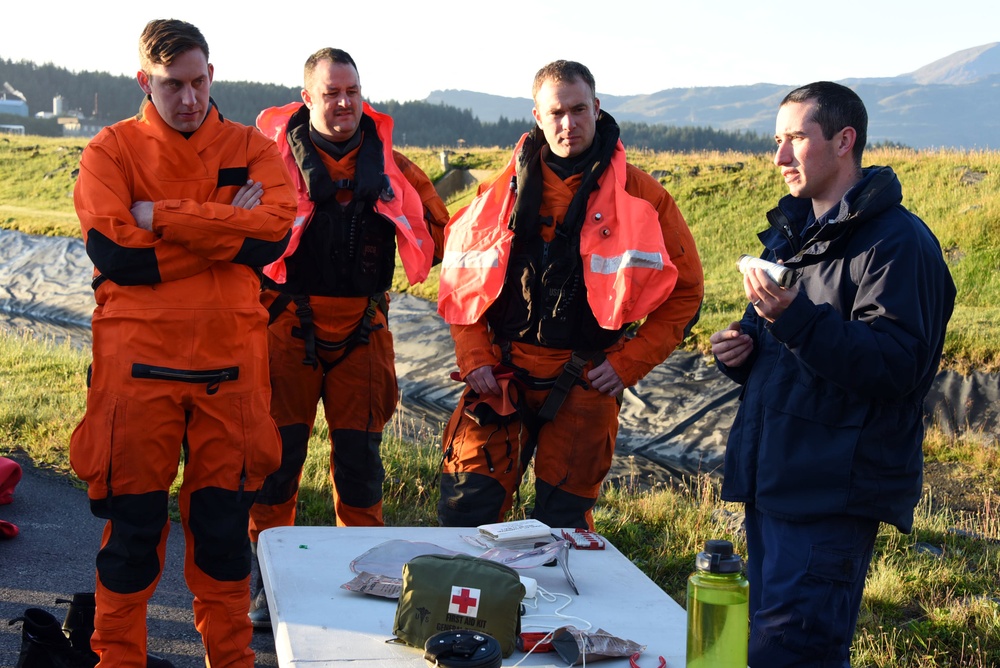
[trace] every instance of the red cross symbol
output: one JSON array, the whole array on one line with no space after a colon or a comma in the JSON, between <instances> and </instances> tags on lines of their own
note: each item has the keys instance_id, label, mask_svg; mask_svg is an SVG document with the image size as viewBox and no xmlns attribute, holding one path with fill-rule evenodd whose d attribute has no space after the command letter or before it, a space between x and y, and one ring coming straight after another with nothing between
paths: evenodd
<instances>
[{"instance_id":1,"label":"red cross symbol","mask_svg":"<svg viewBox=\"0 0 1000 668\"><path fill-rule=\"evenodd\" d=\"M470 608L475 608L478 604L478 598L472 595L471 589L466 588L461 588L459 594L455 594L453 588L453 594L451 599L452 607L457 607L459 614L467 614Z\"/></svg>"}]
</instances>

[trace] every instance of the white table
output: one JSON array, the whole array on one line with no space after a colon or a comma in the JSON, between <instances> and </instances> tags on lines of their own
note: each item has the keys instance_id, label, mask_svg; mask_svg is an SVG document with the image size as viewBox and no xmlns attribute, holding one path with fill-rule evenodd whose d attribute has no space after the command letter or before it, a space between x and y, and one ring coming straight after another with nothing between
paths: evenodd
<instances>
[{"instance_id":1,"label":"white table","mask_svg":"<svg viewBox=\"0 0 1000 668\"><path fill-rule=\"evenodd\" d=\"M426 542L475 555L482 553L460 537L477 532L473 529L396 527L278 527L259 534L258 555L269 605L279 667L288 668L334 668L350 664L351 668L425 667L421 649L385 642L391 637L397 601L348 591L340 586L354 578L348 564L371 548L394 539ZM579 617L612 634L647 646L638 663L642 668L656 667L662 655L670 668L685 666L686 612L609 543L605 550L571 550L568 561L580 593L562 613ZM540 587L550 592L573 593L560 567L539 567L518 572L535 579ZM524 654L517 651L502 662L506 668L526 659L519 665L559 667L567 665L556 652ZM545 631L565 624L553 619L539 619L536 627L529 616L524 618L522 631ZM628 667L628 659L604 660L597 664L609 668ZM538 612L553 612L565 599L554 604L541 603Z\"/></svg>"}]
</instances>

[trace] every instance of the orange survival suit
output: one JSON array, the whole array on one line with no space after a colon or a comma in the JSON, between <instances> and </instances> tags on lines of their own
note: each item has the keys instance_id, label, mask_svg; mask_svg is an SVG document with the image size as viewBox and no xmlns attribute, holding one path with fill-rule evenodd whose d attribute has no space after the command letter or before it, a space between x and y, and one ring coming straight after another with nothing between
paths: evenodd
<instances>
[{"instance_id":1,"label":"orange survival suit","mask_svg":"<svg viewBox=\"0 0 1000 668\"><path fill-rule=\"evenodd\" d=\"M273 261L286 248L296 208L289 177L274 143L253 129L224 119L213 104L201 127L187 138L162 121L154 105L146 101L139 116L103 129L83 151L74 197L87 251L94 264L93 362L88 375L87 412L71 437L71 467L87 484L92 513L107 520L97 560L96 619L92 645L104 665L145 666L147 602L160 578L169 526L168 495L183 456L184 470L178 500L185 541L185 577L194 597L194 616L211 666L254 666L248 610L251 555L246 528L255 492L280 460L280 439L269 413L265 310L260 304L257 268ZM265 186L260 204L251 210L231 205L235 194L250 178ZM135 201L154 202L153 231L138 228L129 210Z\"/></svg>"},{"instance_id":2,"label":"orange survival suit","mask_svg":"<svg viewBox=\"0 0 1000 668\"><path fill-rule=\"evenodd\" d=\"M387 292L391 285L397 247L410 283L423 281L432 264L436 237L440 249L448 213L429 180L418 167L391 148L392 119L365 104L359 130L346 146L333 145L311 130L308 108L300 102L261 111L257 127L275 140L293 178L298 195L298 213L291 243L282 258L264 269L266 277L262 299L271 312L269 340L272 413L282 437L282 462L278 471L269 476L251 512L250 538L254 543L263 529L294 524L298 488L318 403L322 399L331 441L330 467L336 516L338 525L381 525L384 471L379 450L383 429L397 406L398 395L391 334L387 326Z\"/></svg>"},{"instance_id":3,"label":"orange survival suit","mask_svg":"<svg viewBox=\"0 0 1000 668\"><path fill-rule=\"evenodd\" d=\"M619 398L597 392L586 383L587 371L607 359L628 388L668 356L697 318L703 292L702 270L692 236L672 197L651 177L626 162L616 123L607 113L601 113L593 146L570 170L552 160L542 132L537 127L523 137L506 169L448 223L439 294L439 311L452 328L460 377L489 365L505 393L499 400L480 398L468 386L445 431L439 522L446 526L471 526L503 520L526 467L534 455L536 498L532 516L554 527L592 527L591 510L611 464L618 424ZM633 337L623 336L627 325L646 318Z\"/></svg>"}]
</instances>

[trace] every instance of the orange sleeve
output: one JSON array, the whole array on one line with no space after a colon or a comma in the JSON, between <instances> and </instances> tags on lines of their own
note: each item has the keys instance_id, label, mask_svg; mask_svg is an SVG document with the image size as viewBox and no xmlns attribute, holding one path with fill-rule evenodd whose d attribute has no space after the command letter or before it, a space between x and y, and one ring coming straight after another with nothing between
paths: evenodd
<instances>
[{"instance_id":1,"label":"orange sleeve","mask_svg":"<svg viewBox=\"0 0 1000 668\"><path fill-rule=\"evenodd\" d=\"M130 149L131 142L141 134L135 127L124 124L103 130L84 151L73 197L88 253L98 273L120 285L146 285L186 278L205 270L215 261L226 261L260 267L276 259L285 248L296 205L289 178L274 143L248 128L232 130L218 141L221 151L234 151L239 162L245 157L248 177L265 184L261 203L251 211L230 204L240 186L223 186L208 197L203 179L158 180L158 170L143 166L156 156ZM130 210L135 201L154 201L153 231L138 228ZM193 199L177 199L186 195L185 187L193 194ZM174 198L156 196L163 192L172 192Z\"/></svg>"},{"instance_id":2,"label":"orange sleeve","mask_svg":"<svg viewBox=\"0 0 1000 668\"><path fill-rule=\"evenodd\" d=\"M449 218L449 213L428 176L414 163L401 153L394 150L393 154L394 160L405 178L417 191L421 199L424 209L424 219L434 243L434 264L439 264L443 256L444 244L444 230Z\"/></svg>"},{"instance_id":3,"label":"orange sleeve","mask_svg":"<svg viewBox=\"0 0 1000 668\"><path fill-rule=\"evenodd\" d=\"M259 206L250 209L234 206L230 203L239 187L232 187L232 194L217 201L200 202L192 199L166 200L157 201L154 206L153 230L165 240L181 245L200 256L213 260L234 261L244 264L263 266L280 256L296 211L296 202L289 175L276 145L256 130L245 128L246 151L248 178L262 183L264 189ZM251 254L255 257L250 261L247 254Z\"/></svg>"},{"instance_id":4,"label":"orange sleeve","mask_svg":"<svg viewBox=\"0 0 1000 668\"><path fill-rule=\"evenodd\" d=\"M673 197L651 176L630 164L627 167L626 192L649 201L658 213L666 249L678 272L677 282L668 299L651 313L639 327L634 337L625 339L623 346L607 354L607 358L626 386L632 386L666 358L680 343L697 320L704 293L703 271L692 234Z\"/></svg>"},{"instance_id":5,"label":"orange sleeve","mask_svg":"<svg viewBox=\"0 0 1000 668\"><path fill-rule=\"evenodd\" d=\"M158 234L138 228L131 213L133 201L130 185L132 178L129 161L121 149L116 132L107 128L89 142L81 157L79 173L74 190L74 202L87 252L95 267L95 272L120 285L145 285L190 277L204 271L213 261L197 255L179 245L165 241Z\"/></svg>"},{"instance_id":6,"label":"orange sleeve","mask_svg":"<svg viewBox=\"0 0 1000 668\"><path fill-rule=\"evenodd\" d=\"M494 366L501 361L501 354L498 346L491 344L492 337L484 318L472 325L451 325L450 329L455 345L456 361L460 374L463 379L472 371L483 366Z\"/></svg>"}]
</instances>

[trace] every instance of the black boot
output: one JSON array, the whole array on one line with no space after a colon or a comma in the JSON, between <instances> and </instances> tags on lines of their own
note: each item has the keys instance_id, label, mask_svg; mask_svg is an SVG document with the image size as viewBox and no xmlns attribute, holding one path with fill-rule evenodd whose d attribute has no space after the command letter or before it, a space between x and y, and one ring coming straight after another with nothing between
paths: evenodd
<instances>
[{"instance_id":1,"label":"black boot","mask_svg":"<svg viewBox=\"0 0 1000 668\"><path fill-rule=\"evenodd\" d=\"M251 603L248 615L255 630L271 631L272 627L268 604L256 552L257 543L251 543L252 551L252 571L255 575L251 591Z\"/></svg>"},{"instance_id":2,"label":"black boot","mask_svg":"<svg viewBox=\"0 0 1000 668\"><path fill-rule=\"evenodd\" d=\"M91 648L90 641L94 631L94 622L96 607L95 597L94 593L75 593L71 600L57 599L56 603L70 603L62 628L74 649L82 654L90 654L93 658L92 666L97 664L98 656ZM173 668L173 664L166 660L155 655L147 654L147 668Z\"/></svg>"},{"instance_id":3,"label":"black boot","mask_svg":"<svg viewBox=\"0 0 1000 668\"><path fill-rule=\"evenodd\" d=\"M20 654L15 668L93 668L97 662L95 656L74 649L54 616L41 608L27 608L23 616L10 620L9 625L19 621L22 625L22 644Z\"/></svg>"},{"instance_id":4,"label":"black boot","mask_svg":"<svg viewBox=\"0 0 1000 668\"><path fill-rule=\"evenodd\" d=\"M76 651L92 654L95 665L99 657L92 651L90 642L94 629L94 621L96 605L94 593L74 593L71 600L61 599L56 599L56 604L69 603L65 619L61 628Z\"/></svg>"}]
</instances>

